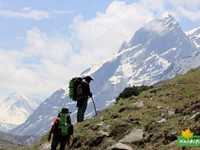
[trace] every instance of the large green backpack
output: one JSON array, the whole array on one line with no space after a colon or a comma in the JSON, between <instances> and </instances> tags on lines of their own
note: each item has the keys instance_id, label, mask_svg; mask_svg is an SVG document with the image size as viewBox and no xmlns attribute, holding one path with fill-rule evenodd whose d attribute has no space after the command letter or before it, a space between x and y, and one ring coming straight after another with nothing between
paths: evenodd
<instances>
[{"instance_id":1,"label":"large green backpack","mask_svg":"<svg viewBox=\"0 0 200 150\"><path fill-rule=\"evenodd\" d=\"M56 124L55 132L54 133L58 135L66 136L69 135L73 135L73 124L70 123L72 122L66 119L70 119L71 121L70 117L67 117L67 114L63 113L60 113L58 118Z\"/></svg>"},{"instance_id":2,"label":"large green backpack","mask_svg":"<svg viewBox=\"0 0 200 150\"><path fill-rule=\"evenodd\" d=\"M68 135L68 131L67 120L67 115L62 113L60 114L61 128L61 135L64 135L62 136Z\"/></svg>"},{"instance_id":3,"label":"large green backpack","mask_svg":"<svg viewBox=\"0 0 200 150\"><path fill-rule=\"evenodd\" d=\"M74 77L76 78L72 78L69 82L69 96L72 100L76 101L80 99L82 96L83 95L82 90L82 83L83 79L80 77Z\"/></svg>"}]
</instances>

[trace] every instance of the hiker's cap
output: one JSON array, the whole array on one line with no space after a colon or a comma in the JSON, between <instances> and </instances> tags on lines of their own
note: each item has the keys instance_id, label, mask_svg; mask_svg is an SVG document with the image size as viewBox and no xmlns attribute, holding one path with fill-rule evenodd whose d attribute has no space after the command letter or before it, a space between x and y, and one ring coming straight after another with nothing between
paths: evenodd
<instances>
[{"instance_id":1,"label":"hiker's cap","mask_svg":"<svg viewBox=\"0 0 200 150\"><path fill-rule=\"evenodd\" d=\"M94 79L90 76L87 76L82 79L84 79L88 81L90 81Z\"/></svg>"},{"instance_id":2,"label":"hiker's cap","mask_svg":"<svg viewBox=\"0 0 200 150\"><path fill-rule=\"evenodd\" d=\"M69 113L69 109L65 107L63 108L62 108L61 112L63 113L67 113L65 114Z\"/></svg>"}]
</instances>

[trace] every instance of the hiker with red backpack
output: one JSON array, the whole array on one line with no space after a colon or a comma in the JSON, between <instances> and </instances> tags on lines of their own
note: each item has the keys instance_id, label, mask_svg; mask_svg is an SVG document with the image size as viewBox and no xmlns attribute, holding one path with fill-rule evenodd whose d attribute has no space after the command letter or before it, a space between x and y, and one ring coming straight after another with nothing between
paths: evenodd
<instances>
[{"instance_id":1,"label":"hiker with red backpack","mask_svg":"<svg viewBox=\"0 0 200 150\"><path fill-rule=\"evenodd\" d=\"M51 150L56 150L56 146L57 147L59 143L60 145L60 150L65 150L66 143L69 147L70 143L70 136L73 135L73 125L71 124L71 120L70 113L68 109L69 108L62 108L61 112L60 112L56 118L55 118L53 123L48 137L48 141L50 142L51 140L51 136L53 133L53 137L51 145Z\"/></svg>"}]
</instances>

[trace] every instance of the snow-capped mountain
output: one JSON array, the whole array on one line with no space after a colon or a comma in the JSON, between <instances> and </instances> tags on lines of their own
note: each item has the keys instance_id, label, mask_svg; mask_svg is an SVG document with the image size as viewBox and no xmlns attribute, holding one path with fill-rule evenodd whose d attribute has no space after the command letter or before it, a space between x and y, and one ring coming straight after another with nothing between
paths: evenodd
<instances>
[{"instance_id":1,"label":"snow-capped mountain","mask_svg":"<svg viewBox=\"0 0 200 150\"><path fill-rule=\"evenodd\" d=\"M196 52L197 50L195 46L182 30L178 23L169 13L165 13L162 17L152 21L147 24L136 32L129 42L123 43L120 49L118 54L111 59L105 62L97 69L97 67L93 66L94 70L93 69L89 69L82 74L90 74L96 79L93 87L96 91L95 99L96 99L98 108L101 108L110 103L110 100L114 99L125 87L135 85L139 85L143 84L148 85L154 84L164 78L165 74L163 73L167 70L172 73L172 70L167 69L175 62L179 60Z\"/></svg>"},{"instance_id":2,"label":"snow-capped mountain","mask_svg":"<svg viewBox=\"0 0 200 150\"><path fill-rule=\"evenodd\" d=\"M75 111L75 107L71 107L71 105L75 105L73 104L75 103L70 100L67 100L67 95L68 97L66 90L62 89L60 89L55 92L47 99L42 103L40 105L34 112L25 122L25 123L12 130L12 133L14 133L18 135L41 135L49 131L51 124L54 119L58 114L60 112L61 108L66 106L70 108L70 111L74 112Z\"/></svg>"},{"instance_id":3,"label":"snow-capped mountain","mask_svg":"<svg viewBox=\"0 0 200 150\"><path fill-rule=\"evenodd\" d=\"M179 24L169 13L165 13L162 17L154 20L150 22L138 30L131 39L123 43L118 52L111 58L89 68L84 71L80 76L90 75L95 79L91 83L91 90L93 93L96 106L98 110L103 109L114 102L114 100L125 87L129 86L145 84L146 85L150 85L162 80L170 78L174 76L174 66L188 57L196 57L198 55L198 50L192 40L183 32ZM16 128L12 132L19 134L34 134L36 133L41 135L49 131L51 122L58 112L63 106L67 106L72 113L72 118L76 119L76 106L74 102L68 98L68 91L61 89L57 91L40 105L36 111L30 116L24 124ZM94 109L90 100L88 106L86 113L88 117L93 115ZM192 61L187 64L196 64L196 67L200 65L198 62Z\"/></svg>"},{"instance_id":4,"label":"snow-capped mountain","mask_svg":"<svg viewBox=\"0 0 200 150\"><path fill-rule=\"evenodd\" d=\"M34 99L29 98L24 95L20 93L13 93L8 96L9 97L3 98L1 98L1 102L0 109L1 110L0 117L0 130L4 131L7 130L12 129L12 128L25 122L25 121L33 112L38 106Z\"/></svg>"}]
</instances>

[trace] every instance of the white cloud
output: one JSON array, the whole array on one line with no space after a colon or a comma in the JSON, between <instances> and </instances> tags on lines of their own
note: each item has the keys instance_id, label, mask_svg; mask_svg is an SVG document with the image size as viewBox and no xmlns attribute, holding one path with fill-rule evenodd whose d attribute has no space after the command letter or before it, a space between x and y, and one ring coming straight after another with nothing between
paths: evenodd
<instances>
[{"instance_id":1,"label":"white cloud","mask_svg":"<svg viewBox=\"0 0 200 150\"><path fill-rule=\"evenodd\" d=\"M22 51L12 50L8 51L4 50L0 50L0 72L1 76L0 81L0 88L6 90L4 89L8 89L11 91L19 91L27 94L36 93L34 94L45 95L50 94L59 88L65 85L67 88L66 81L69 77L69 73L72 69L67 67L69 57L71 57L72 49L67 40L60 37L47 37L45 33L42 33L38 28L34 28L27 32L27 48Z\"/></svg>"},{"instance_id":2,"label":"white cloud","mask_svg":"<svg viewBox=\"0 0 200 150\"><path fill-rule=\"evenodd\" d=\"M96 62L103 59L107 58L113 54L117 52L123 41L132 36L136 30L149 21L153 18L153 13L146 8L154 9L150 7L145 3L139 3L127 4L121 1L115 1L110 4L105 13L98 12L96 17L90 20L84 20L82 16L78 16L78 17L74 19L74 23L72 25L77 34L78 35L82 45L81 53L83 54L82 60L86 56L90 61L88 64L92 62ZM160 8L162 10L162 6L159 6ZM157 4L155 8L158 8ZM88 61L84 62L87 63Z\"/></svg>"},{"instance_id":3,"label":"white cloud","mask_svg":"<svg viewBox=\"0 0 200 150\"><path fill-rule=\"evenodd\" d=\"M28 47L26 50L27 53L34 56L38 56L42 58L46 58L60 63L62 62L72 54L72 49L71 45L67 42L67 40L63 38L58 36L54 37L47 37L47 35L46 34L41 32L40 30L36 28L32 28L31 30L27 31L27 41Z\"/></svg>"},{"instance_id":4,"label":"white cloud","mask_svg":"<svg viewBox=\"0 0 200 150\"><path fill-rule=\"evenodd\" d=\"M198 0L189 0L191 1L185 0L169 0L169 1L173 6L174 8L179 7L184 7L190 9L196 10L200 8L200 1Z\"/></svg>"},{"instance_id":5,"label":"white cloud","mask_svg":"<svg viewBox=\"0 0 200 150\"><path fill-rule=\"evenodd\" d=\"M195 11L187 9L182 7L178 7L177 10L182 16L186 17L191 20L193 21L197 21L200 20L200 11L199 10L195 10Z\"/></svg>"},{"instance_id":6,"label":"white cloud","mask_svg":"<svg viewBox=\"0 0 200 150\"><path fill-rule=\"evenodd\" d=\"M150 24L147 25L149 26L145 26L145 28L146 30L154 32L158 34L162 34L162 31L164 31L164 26L160 23L159 23L155 22L157 23L153 22Z\"/></svg>"},{"instance_id":7,"label":"white cloud","mask_svg":"<svg viewBox=\"0 0 200 150\"><path fill-rule=\"evenodd\" d=\"M53 9L52 14L61 14L59 15L66 14L71 14L77 12L75 11L74 11L70 10L72 11L60 10L54 10Z\"/></svg>"},{"instance_id":8,"label":"white cloud","mask_svg":"<svg viewBox=\"0 0 200 150\"><path fill-rule=\"evenodd\" d=\"M192 21L196 21L200 20L200 1L198 0L189 0L191 1L185 0L171 0L167 1L172 5L173 10L176 14L177 16L181 17L185 17L191 20Z\"/></svg>"},{"instance_id":9,"label":"white cloud","mask_svg":"<svg viewBox=\"0 0 200 150\"><path fill-rule=\"evenodd\" d=\"M29 7L25 7L19 11L5 10L0 10L0 16L9 17L14 17L19 18L30 19L39 20L46 19L50 17L49 13L45 11L33 10L33 9Z\"/></svg>"}]
</instances>

